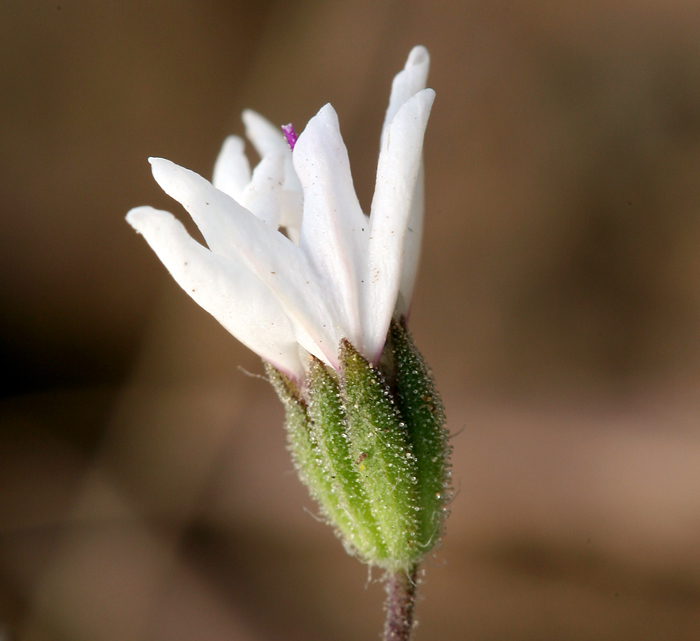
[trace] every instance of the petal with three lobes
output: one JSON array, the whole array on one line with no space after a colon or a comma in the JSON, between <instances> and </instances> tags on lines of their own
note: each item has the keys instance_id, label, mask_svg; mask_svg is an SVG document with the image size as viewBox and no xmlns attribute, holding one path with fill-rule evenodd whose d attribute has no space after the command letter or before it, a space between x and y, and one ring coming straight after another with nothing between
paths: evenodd
<instances>
[{"instance_id":1,"label":"petal with three lobes","mask_svg":"<svg viewBox=\"0 0 700 641\"><path fill-rule=\"evenodd\" d=\"M242 263L266 285L286 312L302 347L322 360L334 366L338 364L337 347L344 334L342 320L329 304L329 288L319 278L301 249L283 235L262 221L199 175L163 159L151 158L153 176L164 191L183 205L198 226L211 250L215 253Z\"/></svg>"},{"instance_id":2,"label":"petal with three lobes","mask_svg":"<svg viewBox=\"0 0 700 641\"><path fill-rule=\"evenodd\" d=\"M364 265L369 227L367 218L361 210L354 188L347 151L340 132L336 113L330 105L326 105L309 122L303 133L299 137L293 152L294 165L302 185L304 193L303 215L301 227L300 247L308 257L316 272L329 283L328 294L332 295L345 327L344 337L362 351L363 347L360 289Z\"/></svg>"},{"instance_id":3,"label":"petal with three lobes","mask_svg":"<svg viewBox=\"0 0 700 641\"><path fill-rule=\"evenodd\" d=\"M179 285L226 329L248 347L288 375L298 379L303 376L304 368L300 360L297 341L285 311L265 285L242 264L213 253L191 238L182 224L171 213L148 207L138 207L129 212L127 220L146 240Z\"/></svg>"},{"instance_id":4,"label":"petal with three lobes","mask_svg":"<svg viewBox=\"0 0 700 641\"><path fill-rule=\"evenodd\" d=\"M251 171L249 162L244 152L244 142L239 136L228 136L224 142L214 167L212 182L215 187L240 202L240 196L244 189L251 179Z\"/></svg>"},{"instance_id":5,"label":"petal with three lobes","mask_svg":"<svg viewBox=\"0 0 700 641\"><path fill-rule=\"evenodd\" d=\"M403 105L387 128L383 139L378 165L377 178L370 217L371 231L367 258L368 268L367 281L363 290L365 297L361 308L365 311L365 354L370 361L377 363L383 347L395 307L403 270L407 268L414 269L418 258L417 252L408 256L404 250L406 234L411 234L408 225L421 164L423 136L435 95L433 89L425 89L416 94Z\"/></svg>"}]
</instances>

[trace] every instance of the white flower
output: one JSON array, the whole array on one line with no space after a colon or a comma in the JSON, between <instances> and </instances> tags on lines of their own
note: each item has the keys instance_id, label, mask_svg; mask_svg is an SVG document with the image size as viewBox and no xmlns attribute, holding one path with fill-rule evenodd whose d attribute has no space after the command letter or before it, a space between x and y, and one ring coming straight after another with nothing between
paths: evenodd
<instances>
[{"instance_id":1,"label":"white flower","mask_svg":"<svg viewBox=\"0 0 700 641\"><path fill-rule=\"evenodd\" d=\"M163 190L185 207L199 228L209 249L192 239L181 223L170 213L143 206L130 211L126 219L144 237L181 287L238 339L277 368L296 378L303 377L306 351L337 369L340 339L346 338L372 363L378 362L392 317L407 314L417 270L423 213L422 142L435 92L425 88L430 57L424 47L414 47L403 70L394 79L381 139L375 190L369 218L362 212L353 186L348 157L333 107L326 105L312 118L291 151L282 133L250 110L243 114L248 136L263 159L251 174L241 138L231 137L225 142L214 171L214 185L193 172L160 158L150 158L153 175Z\"/></svg>"}]
</instances>

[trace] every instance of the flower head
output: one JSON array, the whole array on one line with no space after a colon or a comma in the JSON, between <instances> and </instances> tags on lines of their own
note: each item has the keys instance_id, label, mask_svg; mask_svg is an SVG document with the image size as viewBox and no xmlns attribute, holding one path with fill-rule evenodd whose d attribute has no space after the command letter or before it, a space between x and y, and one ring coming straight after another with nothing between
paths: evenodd
<instances>
[{"instance_id":1,"label":"flower head","mask_svg":"<svg viewBox=\"0 0 700 641\"><path fill-rule=\"evenodd\" d=\"M403 69L394 79L382 134L374 195L369 216L364 214L355 195L346 148L341 137L336 111L329 105L324 106L296 139L292 129L279 130L252 111L243 112L247 135L262 158L252 173L245 155L243 139L233 136L226 140L215 166L213 184L197 174L161 158L150 158L153 175L163 190L184 206L200 229L208 248L195 241L172 214L146 206L131 210L126 219L144 237L181 287L238 339L279 370L296 379L303 378L309 353L338 370L340 345L345 338L369 363L378 363L392 318L407 315L417 268L423 213L422 158L423 137L435 92L425 88L430 57L424 47L413 48Z\"/></svg>"},{"instance_id":2,"label":"flower head","mask_svg":"<svg viewBox=\"0 0 700 641\"><path fill-rule=\"evenodd\" d=\"M243 112L246 134L262 159L252 172L245 154L243 140L233 135L226 140L215 165L212 182L169 161L151 157L152 172L159 185L191 214L208 247L195 241L172 214L145 206L131 210L126 220L143 235L181 287L228 330L265 360L269 379L284 404L289 445L300 476L348 548L362 560L394 572L410 574L441 537L449 495L449 449L441 404L430 373L404 326L417 269L423 214L422 144L435 92L425 88L430 57L424 47L415 47L394 81L381 137L376 184L369 217L363 213L354 190L347 153L334 109L326 104L298 137L290 124L278 129L252 111Z\"/></svg>"}]
</instances>

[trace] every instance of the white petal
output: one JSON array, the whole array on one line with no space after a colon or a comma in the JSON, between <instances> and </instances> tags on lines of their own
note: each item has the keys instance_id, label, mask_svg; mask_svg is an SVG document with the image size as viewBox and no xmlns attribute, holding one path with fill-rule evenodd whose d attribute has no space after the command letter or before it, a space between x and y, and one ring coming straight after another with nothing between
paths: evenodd
<instances>
[{"instance_id":1,"label":"white petal","mask_svg":"<svg viewBox=\"0 0 700 641\"><path fill-rule=\"evenodd\" d=\"M252 143L261 158L272 151L283 149L289 149L286 139L280 127L275 126L262 116L253 110L248 109L243 112L242 117L246 130L246 135Z\"/></svg>"},{"instance_id":2,"label":"white petal","mask_svg":"<svg viewBox=\"0 0 700 641\"><path fill-rule=\"evenodd\" d=\"M214 186L238 201L244 188L251 181L251 172L249 162L244 152L244 142L239 136L228 136L224 142L221 150L214 166L213 181Z\"/></svg>"},{"instance_id":3,"label":"white petal","mask_svg":"<svg viewBox=\"0 0 700 641\"><path fill-rule=\"evenodd\" d=\"M283 189L279 200L280 208L279 224L287 229L289 237L298 245L299 240L302 212L303 195L301 185L293 166L292 155L289 145L280 127L276 127L259 114L252 110L244 110L242 118L246 128L246 134L261 157L274 151L283 151L285 160Z\"/></svg>"},{"instance_id":4,"label":"white petal","mask_svg":"<svg viewBox=\"0 0 700 641\"><path fill-rule=\"evenodd\" d=\"M278 229L281 217L280 204L280 198L284 177L284 154L278 150L266 154L253 172L252 180L244 189L238 202L274 229Z\"/></svg>"},{"instance_id":5,"label":"white petal","mask_svg":"<svg viewBox=\"0 0 700 641\"><path fill-rule=\"evenodd\" d=\"M130 211L126 219L147 241L179 285L202 307L211 314L230 332L243 343L277 368L294 377L302 378L304 369L299 357L296 339L286 315L276 299L257 277L237 261L228 260L209 251L191 238L182 224L169 213L148 207L139 207Z\"/></svg>"},{"instance_id":6,"label":"white petal","mask_svg":"<svg viewBox=\"0 0 700 641\"><path fill-rule=\"evenodd\" d=\"M424 177L423 162L421 161L416 182L416 186L409 216L404 240L403 263L399 288L394 314L397 319L403 316L407 318L409 313L419 264L423 227L424 211Z\"/></svg>"},{"instance_id":7,"label":"white petal","mask_svg":"<svg viewBox=\"0 0 700 641\"><path fill-rule=\"evenodd\" d=\"M293 165L293 159L291 150L287 149L285 154L284 177L283 189L280 195L279 206L280 204L280 225L285 227L290 238L298 245L300 238L301 226L303 215L303 206L304 198L301 184Z\"/></svg>"},{"instance_id":8,"label":"white petal","mask_svg":"<svg viewBox=\"0 0 700 641\"><path fill-rule=\"evenodd\" d=\"M360 306L359 275L363 272L368 230L368 219L362 212L354 190L347 151L341 136L336 113L330 105L326 105L311 120L298 139L293 153L294 165L304 190L304 210L301 228L300 246L316 270L329 283L328 294L333 295L343 316L346 337L361 351L363 350Z\"/></svg>"},{"instance_id":9,"label":"white petal","mask_svg":"<svg viewBox=\"0 0 700 641\"><path fill-rule=\"evenodd\" d=\"M227 254L231 245L227 243L226 230L230 225L230 218L236 215L237 211L251 215L239 203L223 192L217 190L218 196L213 196L218 200L224 200L226 206L198 208L194 211L190 210L192 203L199 201L204 189L203 184L204 179L193 172L164 159L151 157L149 160L154 178L166 193L180 202L190 214L200 230L209 248L215 253L235 259L235 254Z\"/></svg>"},{"instance_id":10,"label":"white petal","mask_svg":"<svg viewBox=\"0 0 700 641\"><path fill-rule=\"evenodd\" d=\"M364 292L365 357L376 362L382 350L399 291L404 260L405 240L420 168L424 133L435 94L432 89L425 89L406 102L387 128L380 153L376 183L370 218L371 226L368 254L368 272ZM417 261L417 255L410 255L408 261Z\"/></svg>"},{"instance_id":11,"label":"white petal","mask_svg":"<svg viewBox=\"0 0 700 641\"><path fill-rule=\"evenodd\" d=\"M403 70L394 77L389 103L385 118L382 134L382 144L386 129L398 112L402 105L414 95L425 88L429 69L430 58L427 49L422 46L415 46L409 55Z\"/></svg>"},{"instance_id":12,"label":"white petal","mask_svg":"<svg viewBox=\"0 0 700 641\"><path fill-rule=\"evenodd\" d=\"M337 367L337 347L343 335L341 318L328 294L301 249L283 235L266 224L197 174L163 159L151 158L153 176L164 191L183 205L198 226L211 250L215 253L242 263L263 282L274 295L301 336L308 336L312 339L314 347L305 342L302 347Z\"/></svg>"},{"instance_id":13,"label":"white petal","mask_svg":"<svg viewBox=\"0 0 700 641\"><path fill-rule=\"evenodd\" d=\"M279 197L280 213L280 218L279 225L285 228L287 235L296 245L299 245L303 212L303 194L301 188L297 191L282 190Z\"/></svg>"}]
</instances>

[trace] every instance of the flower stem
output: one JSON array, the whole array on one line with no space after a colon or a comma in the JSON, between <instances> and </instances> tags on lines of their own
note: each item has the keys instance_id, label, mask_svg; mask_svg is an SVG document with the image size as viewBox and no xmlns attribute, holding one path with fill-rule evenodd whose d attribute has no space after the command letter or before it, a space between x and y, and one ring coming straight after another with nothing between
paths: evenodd
<instances>
[{"instance_id":1,"label":"flower stem","mask_svg":"<svg viewBox=\"0 0 700 641\"><path fill-rule=\"evenodd\" d=\"M407 572L402 571L387 574L385 587L387 592L386 611L386 620L384 630L384 641L409 641L413 627L413 612L415 603L416 591L417 565Z\"/></svg>"}]
</instances>

